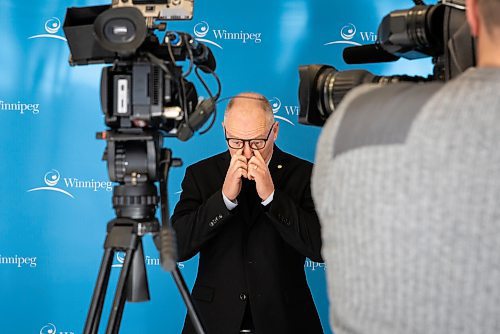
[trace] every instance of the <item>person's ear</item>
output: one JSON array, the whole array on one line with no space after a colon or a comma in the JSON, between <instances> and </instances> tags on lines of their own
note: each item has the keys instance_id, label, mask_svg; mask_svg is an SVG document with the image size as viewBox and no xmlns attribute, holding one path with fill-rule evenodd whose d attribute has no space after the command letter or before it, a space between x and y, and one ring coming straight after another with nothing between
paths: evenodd
<instances>
[{"instance_id":1,"label":"person's ear","mask_svg":"<svg viewBox=\"0 0 500 334\"><path fill-rule=\"evenodd\" d=\"M479 16L478 9L477 0L466 0L466 14L468 23L470 27L470 29L472 36L476 37L478 36L479 28Z\"/></svg>"},{"instance_id":2,"label":"person's ear","mask_svg":"<svg viewBox=\"0 0 500 334\"><path fill-rule=\"evenodd\" d=\"M279 128L279 122L275 122L273 133L274 135L274 139L276 140L278 136Z\"/></svg>"}]
</instances>

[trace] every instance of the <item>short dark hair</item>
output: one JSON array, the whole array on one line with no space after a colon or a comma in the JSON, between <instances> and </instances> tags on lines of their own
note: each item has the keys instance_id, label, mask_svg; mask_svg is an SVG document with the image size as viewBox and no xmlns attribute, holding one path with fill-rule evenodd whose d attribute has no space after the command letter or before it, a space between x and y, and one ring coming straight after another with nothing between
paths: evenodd
<instances>
[{"instance_id":1,"label":"short dark hair","mask_svg":"<svg viewBox=\"0 0 500 334\"><path fill-rule=\"evenodd\" d=\"M479 12L483 19L489 33L493 32L500 29L500 0L477 0Z\"/></svg>"}]
</instances>

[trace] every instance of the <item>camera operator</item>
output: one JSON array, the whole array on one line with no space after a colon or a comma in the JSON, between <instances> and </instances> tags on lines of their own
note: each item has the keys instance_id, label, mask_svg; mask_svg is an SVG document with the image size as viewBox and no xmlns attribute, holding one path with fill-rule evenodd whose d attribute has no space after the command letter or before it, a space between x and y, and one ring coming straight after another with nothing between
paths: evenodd
<instances>
[{"instance_id":1,"label":"camera operator","mask_svg":"<svg viewBox=\"0 0 500 334\"><path fill-rule=\"evenodd\" d=\"M500 333L500 170L500 0L467 0L467 19L477 42L477 68L472 68L445 84L428 83L422 84L401 83L387 86L363 85L350 92L327 122L319 139L312 182L313 196L322 226L323 247L322 254L327 262L330 306L330 320L336 334L349 333L379 333L390 334L413 333Z\"/></svg>"},{"instance_id":2,"label":"camera operator","mask_svg":"<svg viewBox=\"0 0 500 334\"><path fill-rule=\"evenodd\" d=\"M279 150L275 143L278 135L279 123L275 122L271 106L263 95L252 93L243 93L233 98L227 106L223 126L228 150L188 167L182 186L182 195L174 211L172 222L178 237L179 260L186 260L200 252L199 269L192 295L208 333L226 334L243 333L275 334L284 333L324 333L306 280L304 269L305 257L321 262L321 237L319 221L313 205L310 189L310 179L312 164ZM191 321L187 317L183 333L194 333Z\"/></svg>"}]
</instances>

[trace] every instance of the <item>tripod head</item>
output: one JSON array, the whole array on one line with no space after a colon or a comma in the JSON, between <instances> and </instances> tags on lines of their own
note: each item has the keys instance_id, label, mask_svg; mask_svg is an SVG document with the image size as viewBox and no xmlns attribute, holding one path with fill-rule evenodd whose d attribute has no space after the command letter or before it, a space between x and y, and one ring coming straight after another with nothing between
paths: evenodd
<instances>
[{"instance_id":1,"label":"tripod head","mask_svg":"<svg viewBox=\"0 0 500 334\"><path fill-rule=\"evenodd\" d=\"M155 183L160 180L159 168L162 150L163 138L159 133L154 131L146 132L138 130L130 131L109 131L97 133L97 138L107 140L107 146L103 157L108 163L108 171L111 181L120 183L114 187L113 198L113 206L118 217L142 220L149 220L154 218L159 200Z\"/></svg>"}]
</instances>

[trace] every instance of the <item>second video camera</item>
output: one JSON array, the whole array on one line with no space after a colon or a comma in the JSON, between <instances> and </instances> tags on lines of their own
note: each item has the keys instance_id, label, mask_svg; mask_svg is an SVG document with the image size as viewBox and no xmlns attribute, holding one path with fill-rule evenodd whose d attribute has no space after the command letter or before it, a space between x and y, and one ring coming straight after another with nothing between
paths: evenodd
<instances>
[{"instance_id":1,"label":"second video camera","mask_svg":"<svg viewBox=\"0 0 500 334\"><path fill-rule=\"evenodd\" d=\"M331 65L306 65L299 68L300 78L299 95L300 105L299 122L303 124L322 126L328 118L334 111L344 96L353 88L364 83L388 84L403 81L429 81L438 80L445 81L454 77L475 64L473 48L473 42L465 16L465 0L444 0L435 5L426 5L421 1L415 1L416 6L406 10L396 10L384 17L378 29L377 40L375 44L351 47L346 48L343 53L344 61L349 64L373 63L395 61L402 57L408 59L416 59L426 57L433 57L434 68L432 74L427 77L410 76L406 75L380 76L371 73L365 70L357 70L339 71Z\"/></svg>"}]
</instances>

